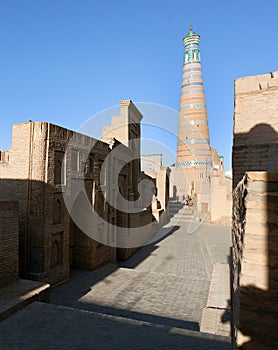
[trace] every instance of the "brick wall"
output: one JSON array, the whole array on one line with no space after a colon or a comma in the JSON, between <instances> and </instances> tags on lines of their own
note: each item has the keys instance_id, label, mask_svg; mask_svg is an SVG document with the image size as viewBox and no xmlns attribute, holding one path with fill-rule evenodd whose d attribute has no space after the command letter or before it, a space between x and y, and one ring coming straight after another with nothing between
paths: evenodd
<instances>
[{"instance_id":1,"label":"brick wall","mask_svg":"<svg viewBox=\"0 0 278 350\"><path fill-rule=\"evenodd\" d=\"M235 80L234 121L233 163L233 189L242 178L246 171L267 171L274 172L278 171L278 98L278 72L261 75L246 77Z\"/></svg>"},{"instance_id":2,"label":"brick wall","mask_svg":"<svg viewBox=\"0 0 278 350\"><path fill-rule=\"evenodd\" d=\"M117 227L118 238L122 239L118 241L119 245L130 247L131 248L117 248L117 258L120 260L126 260L134 254L141 246L145 244L151 239L153 234L152 227L152 211L150 208L148 209L137 213L127 214L129 224L132 228L132 232L128 232L125 228L123 232L121 227Z\"/></svg>"},{"instance_id":3,"label":"brick wall","mask_svg":"<svg viewBox=\"0 0 278 350\"><path fill-rule=\"evenodd\" d=\"M219 178L220 177L216 176L211 178L213 188L211 205L210 218L211 221L216 223L231 224L232 210L232 194L231 196L232 188L232 181L229 179L224 179L220 182Z\"/></svg>"},{"instance_id":4,"label":"brick wall","mask_svg":"<svg viewBox=\"0 0 278 350\"><path fill-rule=\"evenodd\" d=\"M58 152L63 157L70 139L74 132L58 126L42 122L31 122L13 126L13 141L12 146L0 162L0 194L6 198L19 201L19 257L21 269L20 273L21 277L30 278L36 280L49 282L53 284L59 283L68 279L70 271L70 240L69 236L70 226L70 218L63 199L63 186L54 177L62 174L56 170L55 157ZM109 145L102 142L96 142L93 152L93 162L83 156L92 139L87 136L75 133L76 139L80 154L80 170L72 174L70 157L67 161L67 175L76 178L83 176L84 165L86 165L85 176L88 181L97 182L99 177L99 159L103 160L109 151ZM111 247L102 248L95 254L97 242L86 237L85 242L87 254L81 253L90 261L89 266L93 268L109 261L115 261L115 248ZM78 253L77 244L76 246L75 257ZM95 195L98 201L98 190ZM93 195L88 193L89 198ZM79 267L83 267L82 263Z\"/></svg>"},{"instance_id":5,"label":"brick wall","mask_svg":"<svg viewBox=\"0 0 278 350\"><path fill-rule=\"evenodd\" d=\"M0 288L4 286L8 285L15 281L18 277L18 207L17 202L8 201L0 200L0 266Z\"/></svg>"},{"instance_id":6,"label":"brick wall","mask_svg":"<svg viewBox=\"0 0 278 350\"><path fill-rule=\"evenodd\" d=\"M275 328L274 307L278 303L274 296L277 291L277 191L277 178L278 164L278 72L242 78L235 80L234 138L233 143L233 227L232 231L233 239L233 281L232 294L233 316L233 346L242 345L242 349L272 349L278 347L277 337L274 333Z\"/></svg>"},{"instance_id":7,"label":"brick wall","mask_svg":"<svg viewBox=\"0 0 278 350\"><path fill-rule=\"evenodd\" d=\"M238 184L233 194L233 227L232 231L233 247L233 272L232 295L233 322L232 329L234 348L241 345L243 349L273 349L278 347L278 338L276 330L277 314L278 274L277 268L278 250L278 215L277 210L278 200L278 173L274 174L265 172L248 172Z\"/></svg>"},{"instance_id":8,"label":"brick wall","mask_svg":"<svg viewBox=\"0 0 278 350\"><path fill-rule=\"evenodd\" d=\"M19 205L19 257L21 269L20 273L21 277L57 284L67 280L70 273L70 264L79 267L92 269L109 262L115 262L116 257L115 238L110 227L101 223L97 219L90 223L93 238L87 236L72 222L64 202L63 191L68 182L85 183L86 196L98 214L104 221L118 225L122 218L120 214L107 203L103 196L100 179L101 175L100 169L107 156L119 142L115 142L112 146L106 143L55 125L43 122L29 122L13 126L13 139L11 148L7 152L1 153L0 168L0 192L3 197L18 201ZM117 162L124 165L134 152L123 144L117 160L111 157L106 174L106 180L105 188L110 190L118 186L114 167ZM131 200L138 186L140 159L124 167L125 179L123 187L127 193L127 199ZM94 238L98 236L112 238L111 246L98 242ZM129 102L123 106L131 115L138 110ZM140 124L130 124L130 130L137 132L136 136L140 137ZM68 154L66 152L70 140L70 147L74 150ZM128 214L124 213L124 221L128 219ZM65 155L65 164L62 163ZM141 113L138 118L140 123Z\"/></svg>"}]
</instances>

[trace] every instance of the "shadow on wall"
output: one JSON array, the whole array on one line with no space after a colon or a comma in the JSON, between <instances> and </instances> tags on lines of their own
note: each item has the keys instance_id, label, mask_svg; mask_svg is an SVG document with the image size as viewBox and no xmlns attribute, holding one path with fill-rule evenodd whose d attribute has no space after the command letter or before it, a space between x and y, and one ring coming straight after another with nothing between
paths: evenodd
<instances>
[{"instance_id":1,"label":"shadow on wall","mask_svg":"<svg viewBox=\"0 0 278 350\"><path fill-rule=\"evenodd\" d=\"M41 181L12 179L0 179L0 199L6 199L18 202L18 235L19 247L18 251L19 259L19 277L22 278L42 281L54 284L65 282L70 278L70 266L92 269L110 262L115 262L116 252L114 247L105 246L92 239L83 233L72 221L65 204L61 185L51 185ZM94 207L96 212L106 220L108 215L104 216L104 214L98 207L104 208L103 193L98 190L94 197ZM83 205L78 197L85 197L92 198L92 188L85 187L88 193L81 192L77 198L74 206ZM83 214L84 220L87 216Z\"/></svg>"},{"instance_id":2,"label":"shadow on wall","mask_svg":"<svg viewBox=\"0 0 278 350\"><path fill-rule=\"evenodd\" d=\"M69 235L69 217L64 205L61 189L49 185L39 181L12 179L0 179L0 198L16 201L18 202L18 232L19 248L18 252L19 256L19 277L37 280L42 280L51 281L50 274L55 281L63 281L68 279L69 271L68 247Z\"/></svg>"},{"instance_id":3,"label":"shadow on wall","mask_svg":"<svg viewBox=\"0 0 278 350\"><path fill-rule=\"evenodd\" d=\"M234 325L238 327L241 334L238 339L239 349L278 349L278 341L277 325L278 313L278 302L277 298L278 286L278 270L277 266L278 250L278 218L277 214L278 202L278 134L269 124L258 124L247 133L238 134L234 135L233 160L234 182L232 187L238 189L234 190L233 219L233 264L237 265L238 272L234 270L233 280L234 291L232 291L233 315ZM243 182L239 183L245 173L252 171L257 173L245 175ZM265 284L266 288L259 288L261 284ZM233 343L233 349L237 349Z\"/></svg>"},{"instance_id":4,"label":"shadow on wall","mask_svg":"<svg viewBox=\"0 0 278 350\"><path fill-rule=\"evenodd\" d=\"M267 229L266 246L266 252L267 256L265 256L267 268L267 289L259 288L253 284L244 285L240 287L240 303L242 306L240 309L240 330L242 334L251 338L242 345L242 349L256 349L259 343L262 349L278 349L277 323L278 315L278 302L277 298L278 292L278 270L277 266L278 250L278 239L277 235L278 229L277 213L278 201L278 175L275 182L270 178L270 174L268 174L266 201L266 224ZM258 270L258 276L260 276L260 271ZM262 253L258 251L260 257Z\"/></svg>"},{"instance_id":5,"label":"shadow on wall","mask_svg":"<svg viewBox=\"0 0 278 350\"><path fill-rule=\"evenodd\" d=\"M248 133L238 133L234 135L233 144L232 166L233 170L233 189L234 189L247 171L259 171L278 172L278 134L269 124L263 123L255 125Z\"/></svg>"}]
</instances>

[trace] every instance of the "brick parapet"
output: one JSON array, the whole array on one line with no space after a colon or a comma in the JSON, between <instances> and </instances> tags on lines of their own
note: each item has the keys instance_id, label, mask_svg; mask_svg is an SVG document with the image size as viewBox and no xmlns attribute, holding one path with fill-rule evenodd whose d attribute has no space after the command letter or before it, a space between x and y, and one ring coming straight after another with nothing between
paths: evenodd
<instances>
[{"instance_id":1,"label":"brick parapet","mask_svg":"<svg viewBox=\"0 0 278 350\"><path fill-rule=\"evenodd\" d=\"M278 160L277 156L278 150L278 71L272 73L250 77L246 77L235 80L234 119L233 161L233 189L242 178L246 171L259 171L278 172Z\"/></svg>"},{"instance_id":2,"label":"brick parapet","mask_svg":"<svg viewBox=\"0 0 278 350\"><path fill-rule=\"evenodd\" d=\"M235 93L238 94L246 93L251 94L258 92L266 91L272 89L278 89L278 71L274 72L272 72L255 76L249 76L236 79L235 89Z\"/></svg>"}]
</instances>

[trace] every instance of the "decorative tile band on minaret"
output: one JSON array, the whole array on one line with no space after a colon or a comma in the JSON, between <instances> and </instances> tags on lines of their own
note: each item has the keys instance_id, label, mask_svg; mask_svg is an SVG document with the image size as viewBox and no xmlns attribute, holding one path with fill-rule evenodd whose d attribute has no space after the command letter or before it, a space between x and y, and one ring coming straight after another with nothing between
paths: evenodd
<instances>
[{"instance_id":1,"label":"decorative tile band on minaret","mask_svg":"<svg viewBox=\"0 0 278 350\"><path fill-rule=\"evenodd\" d=\"M177 167L204 167L211 166L211 153L206 106L202 75L199 46L200 36L194 32L191 25L189 32L183 39L184 49L184 56L180 102L178 133L178 139L176 163Z\"/></svg>"}]
</instances>

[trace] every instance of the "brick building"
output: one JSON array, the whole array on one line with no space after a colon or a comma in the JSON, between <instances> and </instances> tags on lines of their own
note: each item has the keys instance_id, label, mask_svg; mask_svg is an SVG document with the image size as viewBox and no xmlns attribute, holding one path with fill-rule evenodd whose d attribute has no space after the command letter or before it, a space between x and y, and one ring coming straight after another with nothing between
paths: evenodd
<instances>
[{"instance_id":1,"label":"brick building","mask_svg":"<svg viewBox=\"0 0 278 350\"><path fill-rule=\"evenodd\" d=\"M169 222L170 215L169 210L169 191L170 175L171 171L170 168L162 165L162 154L154 154L152 155L142 155L141 160L141 168L144 173L151 178L154 184L155 188L155 192L152 198L152 212L158 223L162 226Z\"/></svg>"},{"instance_id":2,"label":"brick building","mask_svg":"<svg viewBox=\"0 0 278 350\"><path fill-rule=\"evenodd\" d=\"M31 279L57 284L69 279L71 266L89 269L93 269L108 262L114 262L118 258L125 258L134 252L137 246L149 239L147 230L137 242L125 242L129 237L127 229L138 222L149 223L152 217L150 211L139 211L133 215L118 207L114 208L112 203L117 204L123 196L128 202L134 200L140 176L140 151L129 142L126 146L110 138L109 143L45 122L28 122L21 124L13 125L12 146L7 152L1 152L0 169L0 198L18 201L19 245L19 266L20 276ZM124 122L122 130L128 142L132 138L140 140L140 122L143 117L130 100L121 101L121 117ZM81 223L86 224L89 215L87 206L88 202L96 214L89 224L90 233L85 234ZM69 207L66 200L69 192L75 196ZM113 198L113 190L119 188L121 198ZM109 188L111 201L106 201L106 192ZM115 168L119 168L119 179L115 177ZM112 130L110 136L117 137L117 130ZM81 191L75 189L81 184ZM101 183L104 176L106 183ZM105 168L103 176L101 168ZM119 146L118 151L113 153ZM109 158L110 153L114 156Z\"/></svg>"},{"instance_id":3,"label":"brick building","mask_svg":"<svg viewBox=\"0 0 278 350\"><path fill-rule=\"evenodd\" d=\"M215 149L211 148L212 156L212 161L211 184L211 197L210 218L211 222L218 223L224 223L231 224L232 210L232 179L225 177L224 162L224 157L218 155L218 153Z\"/></svg>"},{"instance_id":4,"label":"brick building","mask_svg":"<svg viewBox=\"0 0 278 350\"><path fill-rule=\"evenodd\" d=\"M261 75L241 78L235 81L234 136L233 149L233 222L232 236L233 242L232 257L233 262L232 301L232 330L233 350L239 346L243 349L260 349L264 350L278 348L277 326L277 304L278 276L277 271L278 243L277 237L278 229L277 201L278 195L278 72Z\"/></svg>"},{"instance_id":5,"label":"brick building","mask_svg":"<svg viewBox=\"0 0 278 350\"><path fill-rule=\"evenodd\" d=\"M278 168L278 144L277 140L278 122L277 114L278 106L278 72L266 74L241 78L235 81L234 91L235 95L234 114L234 131L233 154L233 189L242 178L246 171L264 171L275 172Z\"/></svg>"}]
</instances>

